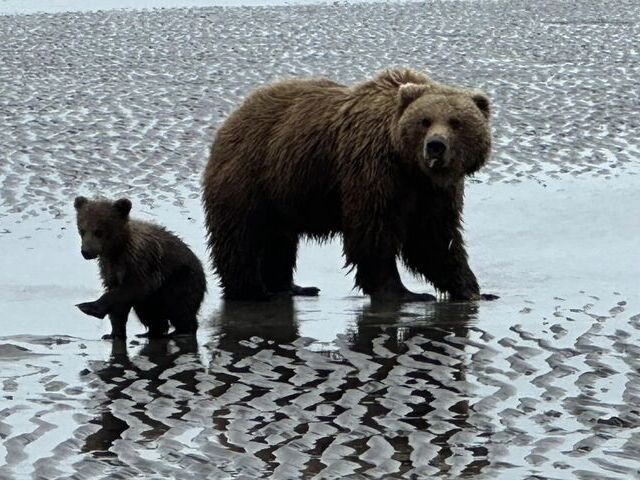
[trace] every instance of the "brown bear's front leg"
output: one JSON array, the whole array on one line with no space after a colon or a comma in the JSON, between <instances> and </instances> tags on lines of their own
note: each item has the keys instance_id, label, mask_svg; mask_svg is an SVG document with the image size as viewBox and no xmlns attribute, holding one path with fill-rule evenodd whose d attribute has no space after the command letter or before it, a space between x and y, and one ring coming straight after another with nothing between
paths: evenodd
<instances>
[{"instance_id":1,"label":"brown bear's front leg","mask_svg":"<svg viewBox=\"0 0 640 480\"><path fill-rule=\"evenodd\" d=\"M430 237L424 232L413 231L409 233L402 249L403 259L410 270L424 276L426 280L432 283L437 290L448 293L451 300L471 300L484 299L491 300L499 297L489 294L480 294L478 282L475 275L468 264L467 255L459 228L451 231L448 237L443 236Z\"/></svg>"},{"instance_id":2,"label":"brown bear's front leg","mask_svg":"<svg viewBox=\"0 0 640 480\"><path fill-rule=\"evenodd\" d=\"M433 301L436 297L425 293L421 294L412 292L405 287L401 280L397 267L395 256L390 250L379 249L377 253L363 255L362 251L367 248L360 244L354 244L353 239L345 234L345 253L347 264L354 265L356 269L356 286L373 299L380 300L423 301Z\"/></svg>"},{"instance_id":3,"label":"brown bear's front leg","mask_svg":"<svg viewBox=\"0 0 640 480\"><path fill-rule=\"evenodd\" d=\"M130 282L108 290L99 299L91 303L94 305L89 306L89 310L94 312L89 314L93 314L97 313L102 314L102 319L108 313L117 310L131 309L132 305L138 300L147 296L153 290L154 284L147 285ZM82 310L87 308L87 304L81 304L77 306Z\"/></svg>"},{"instance_id":4,"label":"brown bear's front leg","mask_svg":"<svg viewBox=\"0 0 640 480\"><path fill-rule=\"evenodd\" d=\"M493 300L499 298L497 295L480 293L479 285L475 275L469 266L467 253L462 238L461 232L457 230L447 245L438 255L442 262L439 266L439 268L434 270L430 279L438 290L448 292L451 300Z\"/></svg>"},{"instance_id":5,"label":"brown bear's front leg","mask_svg":"<svg viewBox=\"0 0 640 480\"><path fill-rule=\"evenodd\" d=\"M443 273L434 277L434 286L439 290L448 292L451 300L472 300L480 298L480 289L475 275L469 266L466 254L463 246L456 248L457 252L453 254L450 262L452 265L452 270L449 275Z\"/></svg>"},{"instance_id":6,"label":"brown bear's front leg","mask_svg":"<svg viewBox=\"0 0 640 480\"><path fill-rule=\"evenodd\" d=\"M343 213L343 246L347 264L356 268L356 285L366 294L376 299L385 300L418 301L434 301L435 297L428 294L420 294L409 291L402 283L396 263L399 247L399 243L395 235L397 231L397 216L388 210L388 204L393 202L380 192L391 191L388 173L378 171L378 175L370 174L370 180L375 178L383 179L382 183L360 184L362 177L357 175L358 181L351 185L347 181L343 187L342 197Z\"/></svg>"},{"instance_id":7,"label":"brown bear's front leg","mask_svg":"<svg viewBox=\"0 0 640 480\"><path fill-rule=\"evenodd\" d=\"M409 270L424 277L427 281L431 282L438 291L447 293L452 300L495 299L496 295L481 295L477 279L469 265L462 233L462 214L464 184L462 182L447 189L433 187L426 190L417 196L404 224L401 251L403 261Z\"/></svg>"},{"instance_id":8,"label":"brown bear's front leg","mask_svg":"<svg viewBox=\"0 0 640 480\"><path fill-rule=\"evenodd\" d=\"M138 287L130 285L124 285L105 292L98 300L91 302L86 302L76 305L83 313L103 319L108 313L111 322L112 328L111 334L104 335L103 339L126 338L126 322L134 300L145 295L146 289L142 287Z\"/></svg>"}]
</instances>

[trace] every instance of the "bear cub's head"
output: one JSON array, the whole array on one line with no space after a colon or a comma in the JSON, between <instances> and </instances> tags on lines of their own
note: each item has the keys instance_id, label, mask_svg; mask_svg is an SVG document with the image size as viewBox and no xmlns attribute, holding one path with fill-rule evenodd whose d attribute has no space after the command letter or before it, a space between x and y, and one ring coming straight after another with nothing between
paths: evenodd
<instances>
[{"instance_id":1,"label":"bear cub's head","mask_svg":"<svg viewBox=\"0 0 640 480\"><path fill-rule=\"evenodd\" d=\"M400 86L398 93L398 118L396 135L397 149L406 160L417 166L437 184L444 185L455 183L464 177L477 171L485 164L489 156L491 148L490 117L490 106L488 97L480 91L460 89L437 84L423 84L407 83Z\"/></svg>"},{"instance_id":2,"label":"bear cub's head","mask_svg":"<svg viewBox=\"0 0 640 480\"><path fill-rule=\"evenodd\" d=\"M81 254L86 259L93 259L105 255L116 254L123 248L128 238L128 229L129 213L132 206L131 201L125 198L114 201L100 200L90 200L82 196L77 196L74 201L74 206L77 213L77 228L82 241Z\"/></svg>"}]
</instances>

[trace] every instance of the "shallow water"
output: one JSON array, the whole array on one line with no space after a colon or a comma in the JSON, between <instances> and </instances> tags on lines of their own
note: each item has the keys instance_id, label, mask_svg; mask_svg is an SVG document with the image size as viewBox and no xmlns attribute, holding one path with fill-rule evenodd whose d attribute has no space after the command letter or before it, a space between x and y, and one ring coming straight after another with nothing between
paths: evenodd
<instances>
[{"instance_id":1,"label":"shallow water","mask_svg":"<svg viewBox=\"0 0 640 480\"><path fill-rule=\"evenodd\" d=\"M638 365L640 337L640 179L637 125L638 73L638 11L632 2L552 2L497 2L403 4L247 9L202 9L0 17L1 54L0 144L0 478L356 478L619 479L640 478L640 409ZM320 297L258 305L222 303L212 272L196 340L104 342L108 322L85 316L73 306L100 294L96 263L81 259L71 200L78 193L133 197L133 216L160 222L181 235L203 260L206 256L198 182L213 129L248 89L279 75L327 74L344 81L362 79L390 63L428 67L440 79L488 89L495 111L495 155L483 173L468 183L465 217L470 262L485 291L501 295L498 301L472 303L372 304L353 289L353 277L342 269L340 242L302 245L296 281L322 288ZM402 271L405 283L418 292L431 289ZM143 331L134 317L127 328L131 335Z\"/></svg>"},{"instance_id":2,"label":"shallow water","mask_svg":"<svg viewBox=\"0 0 640 480\"><path fill-rule=\"evenodd\" d=\"M0 478L112 478L122 476L189 478L312 478L432 478L637 478L640 416L638 346L640 342L640 298L637 287L639 256L638 193L636 177L598 182L586 179L520 184L471 184L467 197L467 227L471 261L485 290L501 294L499 301L471 303L372 304L352 290L353 279L341 269L340 244L305 245L300 255L299 282L321 286L321 296L266 304L222 303L212 278L197 340L100 342L108 323L81 314L72 305L99 295L95 265L80 258L76 234L68 220L48 221L49 228L40 230L24 220L18 230L0 237L0 248L17 254L0 257L0 302L5 336L0 338L0 359L4 401L0 409L1 457ZM194 200L192 221L180 209L166 205L153 212L182 234L203 258L201 215ZM404 279L415 291L426 288L403 271ZM616 207L624 200L630 205L625 214ZM134 317L128 331L142 331Z\"/></svg>"},{"instance_id":3,"label":"shallow water","mask_svg":"<svg viewBox=\"0 0 640 480\"><path fill-rule=\"evenodd\" d=\"M8 478L66 478L113 478L118 475L181 478L264 478L346 478L412 477L477 478L635 478L637 474L637 345L639 316L630 317L620 296L611 295L604 301L577 294L572 301L561 301L544 321L536 311L519 314L503 306L484 311L483 306L445 303L425 306L367 305L344 313L343 331L331 342L318 342L306 336L302 308L289 302L221 307L197 341L155 341L138 346L114 343L108 352L99 342L60 338L54 345L36 345L37 337L2 339L50 356L13 358L8 372L3 368L5 397L11 401L0 413L7 463L0 472Z\"/></svg>"}]
</instances>

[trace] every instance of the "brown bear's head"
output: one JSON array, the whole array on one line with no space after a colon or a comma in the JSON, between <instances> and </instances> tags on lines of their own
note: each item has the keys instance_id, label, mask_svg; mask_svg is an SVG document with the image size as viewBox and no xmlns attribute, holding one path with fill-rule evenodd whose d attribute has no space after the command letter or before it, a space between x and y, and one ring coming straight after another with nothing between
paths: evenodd
<instances>
[{"instance_id":1,"label":"brown bear's head","mask_svg":"<svg viewBox=\"0 0 640 480\"><path fill-rule=\"evenodd\" d=\"M398 105L398 115L395 136L396 148L404 159L419 167L424 172L437 184L446 185L457 182L466 175L474 173L485 164L490 154L491 144L489 100L485 94L479 91L470 91L432 83L426 84L406 83L400 86L397 99Z\"/></svg>"},{"instance_id":2,"label":"brown bear's head","mask_svg":"<svg viewBox=\"0 0 640 480\"><path fill-rule=\"evenodd\" d=\"M81 196L75 198L74 204L77 214L77 226L82 241L81 252L85 259L93 259L99 256L117 253L123 248L128 238L129 230L128 221L132 203L127 199L119 199L114 202L103 200L91 200Z\"/></svg>"}]
</instances>

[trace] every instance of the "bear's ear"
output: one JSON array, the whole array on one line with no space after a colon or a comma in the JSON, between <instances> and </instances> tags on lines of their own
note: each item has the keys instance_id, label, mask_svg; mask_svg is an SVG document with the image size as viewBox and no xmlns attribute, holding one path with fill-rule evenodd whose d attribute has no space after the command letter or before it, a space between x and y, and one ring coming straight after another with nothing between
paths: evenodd
<instances>
[{"instance_id":1,"label":"bear's ear","mask_svg":"<svg viewBox=\"0 0 640 480\"><path fill-rule=\"evenodd\" d=\"M122 218L127 218L132 207L132 204L130 200L125 198L122 198L115 201L113 205L116 210Z\"/></svg>"},{"instance_id":2,"label":"bear's ear","mask_svg":"<svg viewBox=\"0 0 640 480\"><path fill-rule=\"evenodd\" d=\"M490 104L489 98L484 93L479 91L474 91L471 96L472 100L475 104L480 110L487 119L489 118L491 113Z\"/></svg>"},{"instance_id":3,"label":"bear's ear","mask_svg":"<svg viewBox=\"0 0 640 480\"><path fill-rule=\"evenodd\" d=\"M411 83L406 83L401 85L398 92L398 100L399 110L402 111L409 105L423 94L428 88L426 85Z\"/></svg>"},{"instance_id":4,"label":"bear's ear","mask_svg":"<svg viewBox=\"0 0 640 480\"><path fill-rule=\"evenodd\" d=\"M75 198L74 203L74 207L78 212L88 201L88 199L83 196L79 196Z\"/></svg>"}]
</instances>

